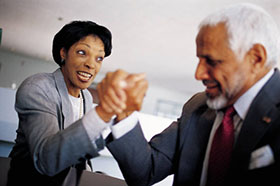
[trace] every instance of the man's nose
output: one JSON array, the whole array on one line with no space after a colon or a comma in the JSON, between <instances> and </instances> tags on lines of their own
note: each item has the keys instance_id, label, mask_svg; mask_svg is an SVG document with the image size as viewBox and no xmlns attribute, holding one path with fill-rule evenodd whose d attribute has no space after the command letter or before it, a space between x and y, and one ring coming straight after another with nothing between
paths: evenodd
<instances>
[{"instance_id":1,"label":"man's nose","mask_svg":"<svg viewBox=\"0 0 280 186\"><path fill-rule=\"evenodd\" d=\"M204 61L200 60L197 66L195 74L195 78L200 81L202 80L206 80L209 79L209 73L207 65Z\"/></svg>"}]
</instances>

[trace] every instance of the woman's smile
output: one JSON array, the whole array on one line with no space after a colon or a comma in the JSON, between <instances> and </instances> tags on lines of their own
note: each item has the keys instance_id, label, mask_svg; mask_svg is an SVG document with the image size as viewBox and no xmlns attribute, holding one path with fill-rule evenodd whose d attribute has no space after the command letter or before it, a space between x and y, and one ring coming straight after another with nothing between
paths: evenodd
<instances>
[{"instance_id":1,"label":"woman's smile","mask_svg":"<svg viewBox=\"0 0 280 186\"><path fill-rule=\"evenodd\" d=\"M93 75L87 72L82 71L78 71L77 74L79 80L83 82L87 82L91 80L89 79L91 79Z\"/></svg>"}]
</instances>

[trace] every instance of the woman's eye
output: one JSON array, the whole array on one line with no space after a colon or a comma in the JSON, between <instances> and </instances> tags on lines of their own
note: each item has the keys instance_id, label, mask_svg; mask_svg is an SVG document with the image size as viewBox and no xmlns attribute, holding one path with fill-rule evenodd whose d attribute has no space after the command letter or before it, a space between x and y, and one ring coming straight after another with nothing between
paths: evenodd
<instances>
[{"instance_id":1,"label":"woman's eye","mask_svg":"<svg viewBox=\"0 0 280 186\"><path fill-rule=\"evenodd\" d=\"M102 62L103 61L103 57L98 57L97 60L98 62Z\"/></svg>"},{"instance_id":2,"label":"woman's eye","mask_svg":"<svg viewBox=\"0 0 280 186\"><path fill-rule=\"evenodd\" d=\"M85 55L85 51L81 50L77 51L77 53L81 55Z\"/></svg>"}]
</instances>

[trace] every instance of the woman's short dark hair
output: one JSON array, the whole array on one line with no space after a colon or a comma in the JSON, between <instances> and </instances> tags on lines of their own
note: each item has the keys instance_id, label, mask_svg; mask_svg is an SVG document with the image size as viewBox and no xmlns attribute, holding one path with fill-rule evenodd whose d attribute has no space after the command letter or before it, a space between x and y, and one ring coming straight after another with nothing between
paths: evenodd
<instances>
[{"instance_id":1,"label":"woman's short dark hair","mask_svg":"<svg viewBox=\"0 0 280 186\"><path fill-rule=\"evenodd\" d=\"M63 47L67 52L72 45L77 42L81 39L89 35L91 35L99 37L102 41L104 45L105 54L105 58L111 54L112 44L112 36L110 31L105 27L97 24L91 21L74 21L70 23L65 25L55 36L53 40L53 45L52 52L54 60L59 66L62 66L64 62L62 60L60 55L60 51Z\"/></svg>"}]
</instances>

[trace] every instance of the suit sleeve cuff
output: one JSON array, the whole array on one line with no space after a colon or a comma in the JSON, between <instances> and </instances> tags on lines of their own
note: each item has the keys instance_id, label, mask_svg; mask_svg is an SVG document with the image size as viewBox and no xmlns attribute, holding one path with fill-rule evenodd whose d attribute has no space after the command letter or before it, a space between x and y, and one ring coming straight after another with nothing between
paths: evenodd
<instances>
[{"instance_id":1,"label":"suit sleeve cuff","mask_svg":"<svg viewBox=\"0 0 280 186\"><path fill-rule=\"evenodd\" d=\"M111 126L113 122L113 120L111 120L108 122L107 123L102 120L98 115L94 106L94 108L90 110L90 111L86 113L82 119L84 127L91 141L93 142L102 135L102 132L109 128L110 124Z\"/></svg>"},{"instance_id":2,"label":"suit sleeve cuff","mask_svg":"<svg viewBox=\"0 0 280 186\"><path fill-rule=\"evenodd\" d=\"M115 124L110 126L111 128L112 134L115 140L121 137L130 131L137 125L138 121L138 112L133 112L131 115L126 118Z\"/></svg>"}]
</instances>

